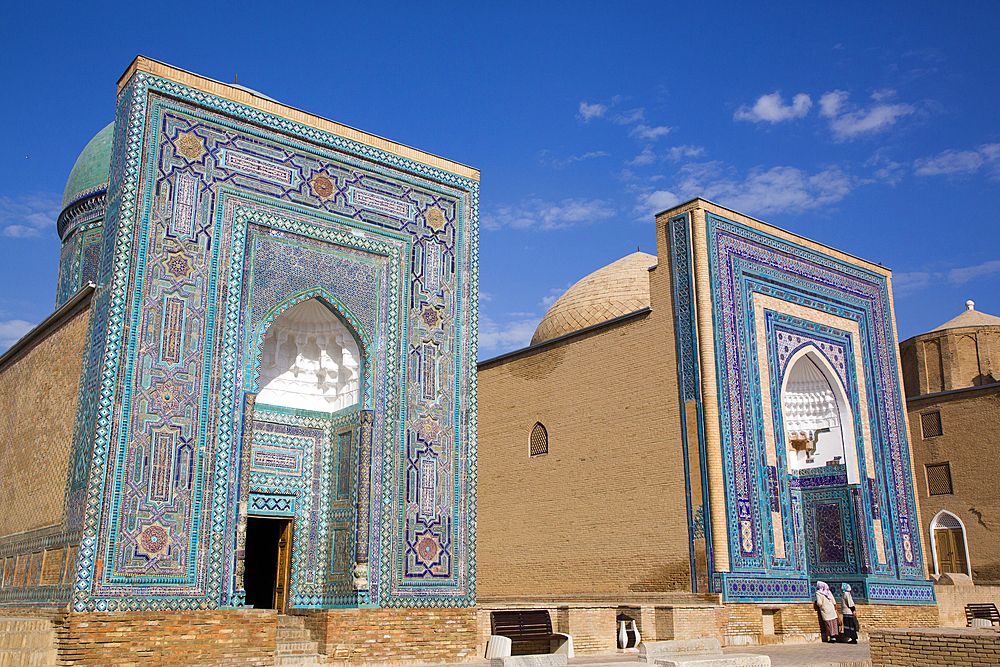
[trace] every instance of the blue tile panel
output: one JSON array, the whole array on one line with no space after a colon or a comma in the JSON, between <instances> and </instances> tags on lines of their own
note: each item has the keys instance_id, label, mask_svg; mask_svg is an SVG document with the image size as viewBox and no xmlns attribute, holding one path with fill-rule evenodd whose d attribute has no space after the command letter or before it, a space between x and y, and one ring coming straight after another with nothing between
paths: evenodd
<instances>
[{"instance_id":1,"label":"blue tile panel","mask_svg":"<svg viewBox=\"0 0 1000 667\"><path fill-rule=\"evenodd\" d=\"M727 517L726 527L707 526L728 533L730 572L714 574L712 587L730 601L807 600L812 591L792 584L820 577L893 582L878 590L878 600L924 602L928 599L915 508L888 286L883 275L706 211L705 223L714 330L698 334L714 336ZM806 346L825 357L844 385L854 414L860 471L865 471L859 386L865 389L874 475L849 486L844 467L794 475L787 470L780 403L780 381L793 354ZM692 314L690 216L686 214L668 221L682 400L701 400L697 348L689 329L697 326ZM775 433L777 464L770 467L765 460L762 391L768 391ZM837 329L826 322L790 315L799 306L857 325L857 334ZM790 304L784 311L756 313L755 294ZM873 519L881 519L886 563L877 560ZM782 515L784 555L776 554L772 516ZM771 386L761 388L760 362L769 370ZM764 349L758 349L757 317L762 315ZM863 377L856 377L855 357L860 355Z\"/></svg>"},{"instance_id":2,"label":"blue tile panel","mask_svg":"<svg viewBox=\"0 0 1000 667\"><path fill-rule=\"evenodd\" d=\"M75 516L82 534L72 607L77 610L200 609L240 605L242 597L239 568L245 518L239 511L294 511L300 553L294 555L291 599L294 606L375 605L385 607L472 606L475 599L475 393L478 183L143 73L137 73L120 92L85 382L92 392L80 405L70 493L82 509ZM335 436L322 416L259 417L252 409L260 343L271 320L308 297L319 299L352 331L362 352L363 368L352 481L359 510L345 514L330 498L338 470ZM347 583L345 562L368 559L371 590L356 592Z\"/></svg>"}]
</instances>

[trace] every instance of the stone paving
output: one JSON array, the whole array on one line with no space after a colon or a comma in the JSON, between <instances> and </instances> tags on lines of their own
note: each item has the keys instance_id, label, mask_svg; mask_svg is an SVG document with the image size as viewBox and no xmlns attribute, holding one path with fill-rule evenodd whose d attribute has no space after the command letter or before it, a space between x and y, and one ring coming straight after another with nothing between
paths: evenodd
<instances>
[{"instance_id":1,"label":"stone paving","mask_svg":"<svg viewBox=\"0 0 1000 667\"><path fill-rule=\"evenodd\" d=\"M857 645L814 642L803 644L767 645L757 646L733 646L724 648L723 652L727 654L737 653L766 655L770 657L772 667L870 667L870 651L868 642L861 642ZM622 667L626 664L644 667L654 667L638 662L636 653L615 653L578 655L568 661L568 667ZM474 661L462 663L453 667L489 667L489 660L479 659Z\"/></svg>"}]
</instances>

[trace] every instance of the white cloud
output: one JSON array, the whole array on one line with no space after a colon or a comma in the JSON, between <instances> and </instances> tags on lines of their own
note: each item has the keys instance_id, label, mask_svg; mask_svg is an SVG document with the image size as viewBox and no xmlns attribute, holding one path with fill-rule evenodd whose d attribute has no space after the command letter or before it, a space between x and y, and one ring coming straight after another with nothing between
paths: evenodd
<instances>
[{"instance_id":1,"label":"white cloud","mask_svg":"<svg viewBox=\"0 0 1000 667\"><path fill-rule=\"evenodd\" d=\"M861 135L876 133L887 129L895 124L899 118L915 113L917 108L909 104L877 104L869 108L843 113L849 94L845 91L835 90L824 94L820 99L820 114L830 119L830 127L838 141L851 140ZM887 95L886 90L873 94L873 99L880 100Z\"/></svg>"},{"instance_id":2,"label":"white cloud","mask_svg":"<svg viewBox=\"0 0 1000 667\"><path fill-rule=\"evenodd\" d=\"M16 320L0 321L0 353L4 352L35 326L23 320L15 319Z\"/></svg>"},{"instance_id":3,"label":"white cloud","mask_svg":"<svg viewBox=\"0 0 1000 667\"><path fill-rule=\"evenodd\" d=\"M643 152L631 160L625 163L631 166L642 166L654 163L657 159L657 157L653 151L651 146L647 146L643 151Z\"/></svg>"},{"instance_id":4,"label":"white cloud","mask_svg":"<svg viewBox=\"0 0 1000 667\"><path fill-rule=\"evenodd\" d=\"M878 149L864 164L865 167L876 168L874 174L874 181L895 185L901 181L904 175L908 170L907 165L894 161L887 157L883 149Z\"/></svg>"},{"instance_id":5,"label":"white cloud","mask_svg":"<svg viewBox=\"0 0 1000 667\"><path fill-rule=\"evenodd\" d=\"M563 159L557 159L552 161L553 166L558 169L562 168L569 164L599 157L605 157L610 156L610 153L603 151L593 151L577 156L569 156Z\"/></svg>"},{"instance_id":6,"label":"white cloud","mask_svg":"<svg viewBox=\"0 0 1000 667\"><path fill-rule=\"evenodd\" d=\"M577 116L582 122L586 123L594 118L603 117L609 108L605 105L597 103L595 104L590 104L580 101L579 110Z\"/></svg>"},{"instance_id":7,"label":"white cloud","mask_svg":"<svg viewBox=\"0 0 1000 667\"><path fill-rule=\"evenodd\" d=\"M977 265L955 268L946 272L934 271L893 272L893 291L903 296L929 287L934 284L946 281L954 286L960 286L974 279L995 274L1000 272L1000 260L990 260Z\"/></svg>"},{"instance_id":8,"label":"white cloud","mask_svg":"<svg viewBox=\"0 0 1000 667\"><path fill-rule=\"evenodd\" d=\"M484 314L480 314L479 318L478 331L479 353L487 352L493 355L525 347L530 343L531 338L541 319L539 316L521 317L499 324Z\"/></svg>"},{"instance_id":9,"label":"white cloud","mask_svg":"<svg viewBox=\"0 0 1000 667\"><path fill-rule=\"evenodd\" d=\"M843 105L846 101L849 95L846 91L839 90L835 90L822 95L819 101L820 109L820 115L829 118L835 118L839 113Z\"/></svg>"},{"instance_id":10,"label":"white cloud","mask_svg":"<svg viewBox=\"0 0 1000 667\"><path fill-rule=\"evenodd\" d=\"M955 285L960 285L978 277L992 274L1000 271L1000 260L992 260L978 265L953 269L949 271L947 277L949 282Z\"/></svg>"},{"instance_id":11,"label":"white cloud","mask_svg":"<svg viewBox=\"0 0 1000 667\"><path fill-rule=\"evenodd\" d=\"M640 197L639 203L635 207L637 213L641 219L646 219L650 216L675 206L681 202L681 199L675 194L666 190L657 190Z\"/></svg>"},{"instance_id":12,"label":"white cloud","mask_svg":"<svg viewBox=\"0 0 1000 667\"><path fill-rule=\"evenodd\" d=\"M927 288L934 281L940 277L940 274L925 272L894 272L892 275L893 292L897 295L906 295Z\"/></svg>"},{"instance_id":13,"label":"white cloud","mask_svg":"<svg viewBox=\"0 0 1000 667\"><path fill-rule=\"evenodd\" d=\"M640 138L655 141L669 133L672 128L665 126L650 127L644 124L639 124L629 134L632 136L637 136Z\"/></svg>"},{"instance_id":14,"label":"white cloud","mask_svg":"<svg viewBox=\"0 0 1000 667\"><path fill-rule=\"evenodd\" d=\"M765 170L761 168L753 170L741 180L732 169L723 169L719 162L705 163L693 163L683 166L678 191L682 198L701 196L737 210L746 211L753 215L806 211L839 201L848 195L855 186L856 179L836 166L812 175L794 167L780 166Z\"/></svg>"},{"instance_id":15,"label":"white cloud","mask_svg":"<svg viewBox=\"0 0 1000 667\"><path fill-rule=\"evenodd\" d=\"M565 199L558 203L546 202L539 199L529 199L516 206L501 206L493 213L484 215L481 221L484 229L495 230L505 227L522 229L531 228L542 230L556 229L613 217L616 213L615 209L603 200L573 199Z\"/></svg>"},{"instance_id":16,"label":"white cloud","mask_svg":"<svg viewBox=\"0 0 1000 667\"><path fill-rule=\"evenodd\" d=\"M738 108L734 114L734 120L744 120L754 122L767 122L774 123L806 116L813 103L809 95L801 93L794 96L790 105L786 105L779 91L771 94L761 96L750 109L745 104Z\"/></svg>"},{"instance_id":17,"label":"white cloud","mask_svg":"<svg viewBox=\"0 0 1000 667\"><path fill-rule=\"evenodd\" d=\"M658 156L650 145L645 147L641 153L631 160L625 162L625 164L631 166L642 166L652 164L658 161L665 161L678 162L684 158L692 157L696 157L703 154L705 150L702 146L683 145L671 147Z\"/></svg>"},{"instance_id":18,"label":"white cloud","mask_svg":"<svg viewBox=\"0 0 1000 667\"><path fill-rule=\"evenodd\" d=\"M914 162L914 172L919 175L943 175L966 174L976 172L985 164L994 162L1000 159L1000 143L982 145L975 149L962 151L952 150L946 150L933 157L919 159Z\"/></svg>"},{"instance_id":19,"label":"white cloud","mask_svg":"<svg viewBox=\"0 0 1000 667\"><path fill-rule=\"evenodd\" d=\"M29 195L21 195L16 198L0 197L0 234L10 237L23 238L40 237L55 231L55 225L56 219L61 209L61 197L53 193L46 193L42 192Z\"/></svg>"},{"instance_id":20,"label":"white cloud","mask_svg":"<svg viewBox=\"0 0 1000 667\"><path fill-rule=\"evenodd\" d=\"M704 147L688 145L684 145L669 148L664 157L667 159L674 162L680 161L683 157L696 157L702 155L705 151Z\"/></svg>"},{"instance_id":21,"label":"white cloud","mask_svg":"<svg viewBox=\"0 0 1000 667\"><path fill-rule=\"evenodd\" d=\"M618 114L612 118L613 123L625 125L630 124L644 120L644 108L638 108Z\"/></svg>"},{"instance_id":22,"label":"white cloud","mask_svg":"<svg viewBox=\"0 0 1000 667\"><path fill-rule=\"evenodd\" d=\"M543 297L539 305L547 309L552 306L555 302L567 290L564 288L552 288L548 296Z\"/></svg>"}]
</instances>

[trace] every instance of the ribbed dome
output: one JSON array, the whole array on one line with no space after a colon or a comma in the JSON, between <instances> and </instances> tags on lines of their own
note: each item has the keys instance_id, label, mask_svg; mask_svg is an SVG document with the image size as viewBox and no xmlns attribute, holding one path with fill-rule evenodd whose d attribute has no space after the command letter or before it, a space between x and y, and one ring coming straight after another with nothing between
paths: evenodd
<instances>
[{"instance_id":1,"label":"ribbed dome","mask_svg":"<svg viewBox=\"0 0 1000 667\"><path fill-rule=\"evenodd\" d=\"M650 305L648 269L657 263L657 258L649 253L636 252L614 262L590 274L573 285L552 305L537 327L531 341L532 345L549 340L637 311Z\"/></svg>"},{"instance_id":2,"label":"ribbed dome","mask_svg":"<svg viewBox=\"0 0 1000 667\"><path fill-rule=\"evenodd\" d=\"M84 195L100 189L106 189L109 178L111 155L114 131L113 122L99 132L86 146L78 158L71 172L65 188L62 203L63 208L72 203Z\"/></svg>"},{"instance_id":3,"label":"ribbed dome","mask_svg":"<svg viewBox=\"0 0 1000 667\"><path fill-rule=\"evenodd\" d=\"M974 302L970 300L966 302L966 310L954 318L934 329L931 331L939 331L958 328L969 327L996 326L1000 326L1000 317L998 317L974 310Z\"/></svg>"}]
</instances>

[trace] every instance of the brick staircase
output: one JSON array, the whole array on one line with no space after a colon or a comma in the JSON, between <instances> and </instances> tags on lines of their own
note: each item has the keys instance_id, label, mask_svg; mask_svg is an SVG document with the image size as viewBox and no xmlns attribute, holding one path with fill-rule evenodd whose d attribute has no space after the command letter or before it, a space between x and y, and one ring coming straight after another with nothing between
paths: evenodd
<instances>
[{"instance_id":1,"label":"brick staircase","mask_svg":"<svg viewBox=\"0 0 1000 667\"><path fill-rule=\"evenodd\" d=\"M50 621L46 619L30 618L0 618L0 665L7 667L54 667L57 663L57 652L55 642L55 632Z\"/></svg>"},{"instance_id":2,"label":"brick staircase","mask_svg":"<svg viewBox=\"0 0 1000 667\"><path fill-rule=\"evenodd\" d=\"M312 640L309 630L305 628L304 618L296 616L277 615L277 633L276 648L274 659L274 666L290 665L305 666L326 664L327 656L317 652L318 643Z\"/></svg>"}]
</instances>

